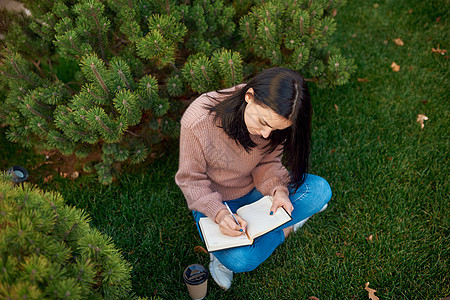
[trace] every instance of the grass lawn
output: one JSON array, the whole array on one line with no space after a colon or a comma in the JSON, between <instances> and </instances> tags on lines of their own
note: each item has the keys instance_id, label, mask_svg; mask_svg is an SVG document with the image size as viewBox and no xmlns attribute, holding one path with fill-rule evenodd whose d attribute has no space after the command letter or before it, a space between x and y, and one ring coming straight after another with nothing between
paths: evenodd
<instances>
[{"instance_id":1,"label":"grass lawn","mask_svg":"<svg viewBox=\"0 0 450 300\"><path fill-rule=\"evenodd\" d=\"M354 58L359 69L350 84L334 89L321 90L310 84L314 106L312 159L311 172L327 179L332 186L333 196L326 211L314 217L298 232L281 245L269 259L253 272L236 275L230 291L224 292L210 279L207 299L307 299L312 296L322 299L369 299L364 285L368 281L380 299L440 299L450 295L449 169L448 152L449 147L448 56L432 52L432 48L448 49L449 45L448 17L449 1L350 1L337 14L338 29L333 44L342 49L345 56ZM107 187L99 185L93 176L82 176L75 180L56 178L48 185L37 179L39 186L61 192L68 203L84 209L91 215L93 225L114 238L115 244L123 250L125 258L133 264L133 289L137 295L150 297L157 296L166 299L190 299L181 277L184 267L192 263L208 265L209 259L205 254L194 252L194 247L202 244L182 194L174 182L178 155L175 151L164 156L153 165L125 173L116 184ZM0 145L9 149L0 153L0 167L4 168L16 158L24 165L36 163L37 157L25 158L14 154L15 145L10 146L3 140ZM419 113L427 116L423 130L416 120ZM394 62L400 66L400 72L394 72L390 66ZM400 47L393 41L399 37L405 45Z\"/></svg>"}]
</instances>

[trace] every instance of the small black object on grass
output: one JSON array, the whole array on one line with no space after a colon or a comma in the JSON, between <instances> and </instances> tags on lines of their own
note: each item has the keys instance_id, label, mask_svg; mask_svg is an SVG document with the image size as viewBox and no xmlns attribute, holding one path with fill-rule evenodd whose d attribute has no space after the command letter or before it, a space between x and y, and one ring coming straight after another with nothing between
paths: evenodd
<instances>
[{"instance_id":1,"label":"small black object on grass","mask_svg":"<svg viewBox=\"0 0 450 300\"><path fill-rule=\"evenodd\" d=\"M10 168L9 168L7 172L8 174L12 176L12 179L15 184L19 184L22 183L28 179L28 171L24 168L20 166L14 166Z\"/></svg>"}]
</instances>

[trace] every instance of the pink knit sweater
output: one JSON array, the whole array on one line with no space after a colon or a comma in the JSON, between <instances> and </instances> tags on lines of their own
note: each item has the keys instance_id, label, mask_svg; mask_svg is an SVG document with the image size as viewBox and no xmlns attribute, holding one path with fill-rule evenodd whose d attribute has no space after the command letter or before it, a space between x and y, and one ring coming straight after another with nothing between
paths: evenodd
<instances>
[{"instance_id":1,"label":"pink knit sweater","mask_svg":"<svg viewBox=\"0 0 450 300\"><path fill-rule=\"evenodd\" d=\"M290 175L280 162L282 150L281 146L269 154L264 154L265 149L260 149L269 142L256 135L251 135L252 140L258 145L248 153L214 123L213 115L203 106L216 103L204 94L192 103L185 112L181 121L179 168L174 179L186 198L189 209L199 211L214 220L219 211L226 208L222 201L240 198L250 192L254 187L264 195L273 195L276 189L281 188L287 190L286 185ZM215 92L211 92L207 94L218 98L220 96ZM243 86L238 86L231 89L236 89Z\"/></svg>"}]
</instances>

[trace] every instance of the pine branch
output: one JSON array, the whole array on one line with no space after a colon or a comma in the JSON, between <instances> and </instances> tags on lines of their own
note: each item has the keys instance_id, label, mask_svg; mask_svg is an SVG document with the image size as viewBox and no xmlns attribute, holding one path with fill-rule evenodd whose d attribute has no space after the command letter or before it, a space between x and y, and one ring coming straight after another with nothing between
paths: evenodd
<instances>
[{"instance_id":1,"label":"pine branch","mask_svg":"<svg viewBox=\"0 0 450 300\"><path fill-rule=\"evenodd\" d=\"M15 79L20 79L23 77L13 75L5 72L4 71L0 71L0 75L1 74L7 77Z\"/></svg>"},{"instance_id":2,"label":"pine branch","mask_svg":"<svg viewBox=\"0 0 450 300\"><path fill-rule=\"evenodd\" d=\"M301 35L304 35L304 18L302 17L300 17L300 29Z\"/></svg>"},{"instance_id":3,"label":"pine branch","mask_svg":"<svg viewBox=\"0 0 450 300\"><path fill-rule=\"evenodd\" d=\"M10 59L10 61L14 69L19 76L24 79L28 81L34 86L36 86L36 83L33 81L27 76L23 74L22 74L17 65L15 61L13 60L15 59Z\"/></svg>"},{"instance_id":4,"label":"pine branch","mask_svg":"<svg viewBox=\"0 0 450 300\"><path fill-rule=\"evenodd\" d=\"M73 49L74 49L80 53L81 54L83 53L81 49L77 47L74 43L72 36L68 36L70 37L68 38Z\"/></svg>"},{"instance_id":5,"label":"pine branch","mask_svg":"<svg viewBox=\"0 0 450 300\"><path fill-rule=\"evenodd\" d=\"M37 125L43 132L47 134L48 132L49 131L45 129L42 125L42 123L37 123Z\"/></svg>"},{"instance_id":6,"label":"pine branch","mask_svg":"<svg viewBox=\"0 0 450 300\"><path fill-rule=\"evenodd\" d=\"M51 109L54 107L45 104L41 102L35 98L35 96L34 92L31 96L35 103L39 105L41 107L45 109Z\"/></svg>"},{"instance_id":7,"label":"pine branch","mask_svg":"<svg viewBox=\"0 0 450 300\"><path fill-rule=\"evenodd\" d=\"M131 90L131 86L129 84L125 76L122 71L122 70L119 69L118 72L119 77L124 81L128 89Z\"/></svg>"},{"instance_id":8,"label":"pine branch","mask_svg":"<svg viewBox=\"0 0 450 300\"><path fill-rule=\"evenodd\" d=\"M98 72L98 71L94 63L92 61L91 65L91 69L93 72L95 76L105 92L108 94L109 94L109 91L105 83L102 78Z\"/></svg>"},{"instance_id":9,"label":"pine branch","mask_svg":"<svg viewBox=\"0 0 450 300\"><path fill-rule=\"evenodd\" d=\"M178 72L179 70L172 61L171 63L170 61L170 64L175 71Z\"/></svg>"},{"instance_id":10,"label":"pine branch","mask_svg":"<svg viewBox=\"0 0 450 300\"><path fill-rule=\"evenodd\" d=\"M209 83L210 81L212 80L208 77L205 66L203 65L202 64L201 69L203 74L205 78Z\"/></svg>"},{"instance_id":11,"label":"pine branch","mask_svg":"<svg viewBox=\"0 0 450 300\"><path fill-rule=\"evenodd\" d=\"M96 121L100 124L102 128L110 133L112 133L112 130L107 126L106 126L100 118L99 116L95 116Z\"/></svg>"},{"instance_id":12,"label":"pine branch","mask_svg":"<svg viewBox=\"0 0 450 300\"><path fill-rule=\"evenodd\" d=\"M232 77L232 81L235 82L236 82L236 73L234 68L234 64L232 59L231 58L228 62L229 66L230 65Z\"/></svg>"},{"instance_id":13,"label":"pine branch","mask_svg":"<svg viewBox=\"0 0 450 300\"><path fill-rule=\"evenodd\" d=\"M34 109L28 104L27 103L26 107L30 112L37 116L41 118L46 119L50 121L52 121L52 118L48 116L45 116L40 113Z\"/></svg>"},{"instance_id":14,"label":"pine branch","mask_svg":"<svg viewBox=\"0 0 450 300\"><path fill-rule=\"evenodd\" d=\"M88 93L94 98L98 100L103 100L107 97L101 97L95 94L94 93L90 88L87 88Z\"/></svg>"},{"instance_id":15,"label":"pine branch","mask_svg":"<svg viewBox=\"0 0 450 300\"><path fill-rule=\"evenodd\" d=\"M96 14L94 11L92 6L91 5L91 10L92 14L88 14L91 15L93 17L95 22L97 26L98 32L98 37L99 46L102 58L105 63L109 64L105 56L105 53L102 40L101 30L101 26L99 22Z\"/></svg>"},{"instance_id":16,"label":"pine branch","mask_svg":"<svg viewBox=\"0 0 450 300\"><path fill-rule=\"evenodd\" d=\"M142 137L142 136L133 132L129 130L126 130L124 131L134 136L135 137Z\"/></svg>"},{"instance_id":17,"label":"pine branch","mask_svg":"<svg viewBox=\"0 0 450 300\"><path fill-rule=\"evenodd\" d=\"M249 38L253 40L255 37L252 37L251 31L250 30L250 26L249 22L246 22L245 25L246 31L249 37Z\"/></svg>"}]
</instances>

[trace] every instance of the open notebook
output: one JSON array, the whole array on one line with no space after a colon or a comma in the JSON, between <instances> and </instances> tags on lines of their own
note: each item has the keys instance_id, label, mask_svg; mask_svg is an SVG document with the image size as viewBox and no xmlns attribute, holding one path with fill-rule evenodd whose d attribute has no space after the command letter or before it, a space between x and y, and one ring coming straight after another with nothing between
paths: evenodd
<instances>
[{"instance_id":1,"label":"open notebook","mask_svg":"<svg viewBox=\"0 0 450 300\"><path fill-rule=\"evenodd\" d=\"M284 208L280 208L272 215L270 215L270 209L272 205L273 198L269 196L265 196L259 200L248 205L240 207L235 213L247 221L247 233L240 236L233 237L222 234L217 223L207 217L201 218L199 222L199 226L201 230L204 241L209 252L230 248L249 245L253 244L254 239L271 231L293 219L291 217Z\"/></svg>"}]
</instances>

